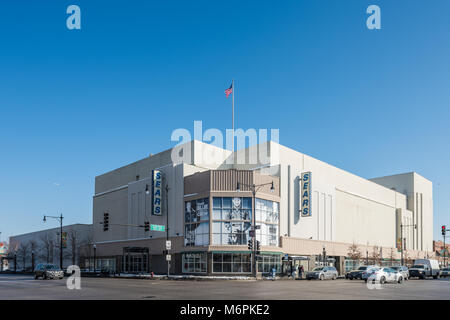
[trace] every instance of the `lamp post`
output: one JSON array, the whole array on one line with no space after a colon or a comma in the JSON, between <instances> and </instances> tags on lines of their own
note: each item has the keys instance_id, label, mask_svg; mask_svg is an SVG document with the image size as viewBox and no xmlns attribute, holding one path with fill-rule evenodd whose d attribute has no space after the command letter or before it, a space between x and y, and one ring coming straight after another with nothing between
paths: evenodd
<instances>
[{"instance_id":1,"label":"lamp post","mask_svg":"<svg viewBox=\"0 0 450 320\"><path fill-rule=\"evenodd\" d=\"M31 257L32 267L32 271L34 271L34 250L32 250L31 253Z\"/></svg>"},{"instance_id":2,"label":"lamp post","mask_svg":"<svg viewBox=\"0 0 450 320\"><path fill-rule=\"evenodd\" d=\"M165 191L166 199L166 239L168 242L169 238L169 208L168 197L169 187L166 181ZM166 256L167 264L167 277L169 277L170 273L170 261L169 261ZM169 255L169 251L167 248L167 255Z\"/></svg>"},{"instance_id":3,"label":"lamp post","mask_svg":"<svg viewBox=\"0 0 450 320\"><path fill-rule=\"evenodd\" d=\"M60 265L61 271L63 268L63 217L62 212L59 217L57 216L48 216L44 215L43 221L46 222L46 218L53 218L59 220L60 224Z\"/></svg>"},{"instance_id":4,"label":"lamp post","mask_svg":"<svg viewBox=\"0 0 450 320\"><path fill-rule=\"evenodd\" d=\"M94 274L96 271L96 250L97 248L95 242L93 246L94 252L94 266L93 264L94 270Z\"/></svg>"},{"instance_id":5,"label":"lamp post","mask_svg":"<svg viewBox=\"0 0 450 320\"><path fill-rule=\"evenodd\" d=\"M403 252L405 246L404 245L404 241L405 239L406 242L406 238L404 239L403 236L403 228L406 227L414 227L414 229L417 229L417 224L413 224L407 225L400 224L401 234L401 263L402 267L404 265Z\"/></svg>"},{"instance_id":6,"label":"lamp post","mask_svg":"<svg viewBox=\"0 0 450 320\"><path fill-rule=\"evenodd\" d=\"M323 247L323 265L325 268L326 264L326 250L324 245Z\"/></svg>"},{"instance_id":7,"label":"lamp post","mask_svg":"<svg viewBox=\"0 0 450 320\"><path fill-rule=\"evenodd\" d=\"M240 192L241 190L241 186L249 187L252 193L252 206L253 210L252 221L252 239L253 245L252 274L256 279L257 273L256 250L256 213L255 200L257 191L262 187L266 185L271 185L270 191L274 193L274 186L273 181L269 183L258 184L260 185L252 184L247 184L239 182L237 182L237 186L236 191Z\"/></svg>"},{"instance_id":8,"label":"lamp post","mask_svg":"<svg viewBox=\"0 0 450 320\"><path fill-rule=\"evenodd\" d=\"M14 271L16 274L17 268L17 253L15 253L14 256Z\"/></svg>"}]
</instances>

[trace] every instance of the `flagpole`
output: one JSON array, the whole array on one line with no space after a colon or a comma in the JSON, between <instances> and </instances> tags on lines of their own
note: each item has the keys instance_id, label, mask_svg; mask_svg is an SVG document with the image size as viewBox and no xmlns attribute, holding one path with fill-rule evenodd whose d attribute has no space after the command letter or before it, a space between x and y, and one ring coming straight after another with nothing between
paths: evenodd
<instances>
[{"instance_id":1,"label":"flagpole","mask_svg":"<svg viewBox=\"0 0 450 320\"><path fill-rule=\"evenodd\" d=\"M232 80L232 123L233 135L234 133L234 93L235 89L234 84L234 80Z\"/></svg>"}]
</instances>

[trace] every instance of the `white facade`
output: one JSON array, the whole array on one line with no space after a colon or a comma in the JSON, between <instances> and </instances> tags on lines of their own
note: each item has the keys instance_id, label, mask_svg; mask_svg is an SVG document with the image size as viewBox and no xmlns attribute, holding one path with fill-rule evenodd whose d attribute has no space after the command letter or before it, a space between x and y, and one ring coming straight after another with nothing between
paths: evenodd
<instances>
[{"instance_id":1,"label":"white facade","mask_svg":"<svg viewBox=\"0 0 450 320\"><path fill-rule=\"evenodd\" d=\"M400 235L400 225L397 220L403 218L403 238L406 238L405 248L420 251L432 251L433 232L432 228L433 218L432 191L432 182L413 172L368 180L276 143L270 142L267 147L264 143L260 148L270 148L270 162L273 167L278 161L281 190L281 235L287 235L288 237L384 247L395 247ZM300 213L300 185L299 180L303 172L312 172L312 216L303 218ZM256 153L259 146L250 148L250 153ZM417 230L411 225L417 224Z\"/></svg>"},{"instance_id":2,"label":"white facade","mask_svg":"<svg viewBox=\"0 0 450 320\"><path fill-rule=\"evenodd\" d=\"M150 199L145 193L146 186L151 185L151 169L158 169L163 171L170 189L168 197L169 223L169 237L184 236L184 178L194 173L214 169L228 169L255 170L280 178L280 203L279 236L288 238L346 244L356 244L367 247L377 246L387 248L395 248L401 236L402 223L406 249L420 251L432 251L433 227L432 183L415 172L368 180L299 152L273 142L263 144L238 151L233 153L198 141L192 141L182 146L184 158L173 161L174 150L179 151L180 147L168 150L97 177L94 199L94 242L105 242L166 237L166 233L156 232L145 233L141 228L110 226L111 232L102 232L101 220L104 212L109 212L117 224L142 224L150 219L151 223L166 225L166 216L151 216L149 203ZM303 172L311 172L312 193L311 216L303 217L300 213L300 177ZM258 154L262 150L268 150L268 157ZM163 212L167 209L163 203ZM411 226L417 224L417 229Z\"/></svg>"}]
</instances>

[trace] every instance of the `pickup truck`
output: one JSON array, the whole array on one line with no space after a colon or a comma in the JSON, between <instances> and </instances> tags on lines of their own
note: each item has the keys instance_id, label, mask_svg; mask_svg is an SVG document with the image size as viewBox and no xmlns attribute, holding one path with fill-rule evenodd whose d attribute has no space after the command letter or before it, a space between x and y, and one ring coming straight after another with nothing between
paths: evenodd
<instances>
[{"instance_id":1,"label":"pickup truck","mask_svg":"<svg viewBox=\"0 0 450 320\"><path fill-rule=\"evenodd\" d=\"M418 259L414 261L414 265L410 268L409 269L409 274L410 278L415 277L417 277L421 279L424 279L428 277L432 277L436 279L440 277L440 270L439 265L437 260L427 259Z\"/></svg>"}]
</instances>

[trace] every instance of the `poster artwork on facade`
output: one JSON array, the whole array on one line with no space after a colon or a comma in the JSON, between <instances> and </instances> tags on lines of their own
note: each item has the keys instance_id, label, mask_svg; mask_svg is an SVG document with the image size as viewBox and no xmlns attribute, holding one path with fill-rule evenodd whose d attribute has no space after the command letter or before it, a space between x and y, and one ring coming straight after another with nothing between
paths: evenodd
<instances>
[{"instance_id":1,"label":"poster artwork on facade","mask_svg":"<svg viewBox=\"0 0 450 320\"><path fill-rule=\"evenodd\" d=\"M8 248L6 243L4 243L0 242L0 256L6 256L7 252L8 252Z\"/></svg>"},{"instance_id":2,"label":"poster artwork on facade","mask_svg":"<svg viewBox=\"0 0 450 320\"><path fill-rule=\"evenodd\" d=\"M152 214L154 215L158 215L158 216L162 215L162 208L161 204L162 196L161 191L162 193L162 175L161 171L157 170L153 170L152 173Z\"/></svg>"},{"instance_id":3,"label":"poster artwork on facade","mask_svg":"<svg viewBox=\"0 0 450 320\"><path fill-rule=\"evenodd\" d=\"M311 172L305 172L301 174L301 182L300 180L301 186L301 198L300 196L301 204L301 216L306 217L311 216Z\"/></svg>"}]
</instances>

